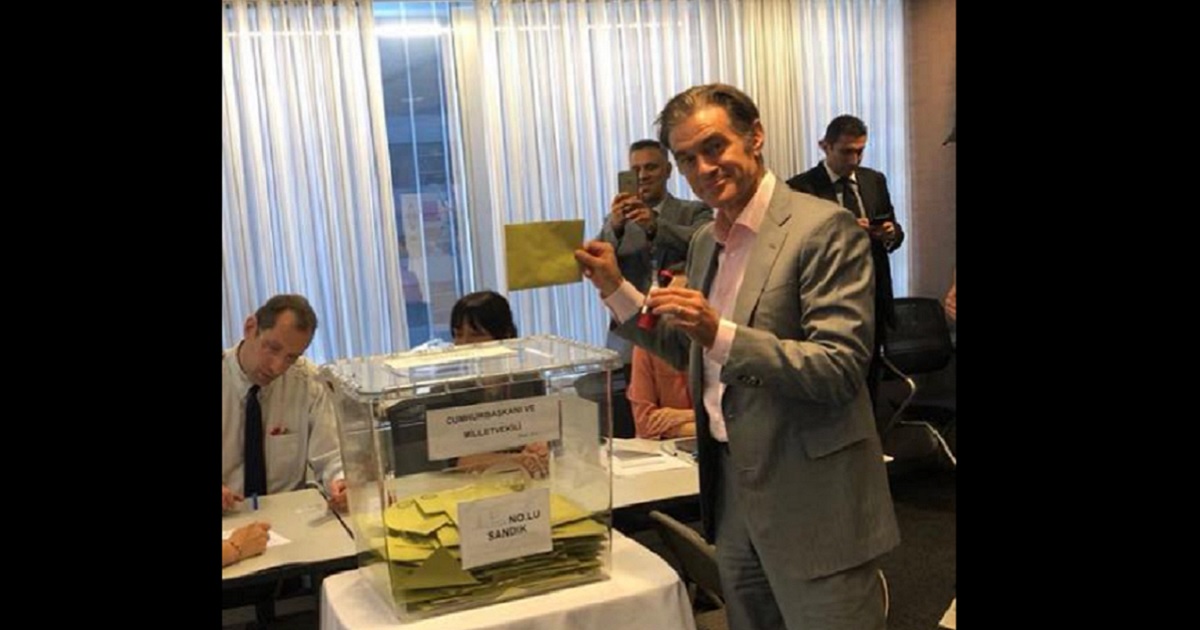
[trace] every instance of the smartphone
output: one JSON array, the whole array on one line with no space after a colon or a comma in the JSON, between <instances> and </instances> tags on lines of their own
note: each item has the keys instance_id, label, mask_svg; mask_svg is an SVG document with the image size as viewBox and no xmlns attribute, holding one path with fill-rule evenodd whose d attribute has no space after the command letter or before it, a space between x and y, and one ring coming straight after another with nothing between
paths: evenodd
<instances>
[{"instance_id":1,"label":"smartphone","mask_svg":"<svg viewBox=\"0 0 1200 630\"><path fill-rule=\"evenodd\" d=\"M872 218L869 223L870 225L875 226L879 226L886 222L894 222L896 218L892 215L886 215L878 217Z\"/></svg>"},{"instance_id":2,"label":"smartphone","mask_svg":"<svg viewBox=\"0 0 1200 630\"><path fill-rule=\"evenodd\" d=\"M636 195L638 191L638 176L634 171L630 170L618 172L618 189L619 193L627 193Z\"/></svg>"}]
</instances>

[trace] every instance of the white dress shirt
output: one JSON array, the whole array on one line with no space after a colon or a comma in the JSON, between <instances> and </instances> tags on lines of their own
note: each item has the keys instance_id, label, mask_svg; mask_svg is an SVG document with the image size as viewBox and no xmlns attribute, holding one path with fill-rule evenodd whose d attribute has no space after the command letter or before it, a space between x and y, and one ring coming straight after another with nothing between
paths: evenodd
<instances>
[{"instance_id":1,"label":"white dress shirt","mask_svg":"<svg viewBox=\"0 0 1200 630\"><path fill-rule=\"evenodd\" d=\"M263 442L267 476L267 493L285 492L302 487L307 477L307 462L311 462L319 480L327 489L332 481L343 476L334 408L327 387L316 379L316 368L302 356L291 368L258 392L265 434ZM244 488L244 456L245 404L252 383L239 366L236 346L224 352L222 379L222 468L223 484L241 495Z\"/></svg>"}]
</instances>

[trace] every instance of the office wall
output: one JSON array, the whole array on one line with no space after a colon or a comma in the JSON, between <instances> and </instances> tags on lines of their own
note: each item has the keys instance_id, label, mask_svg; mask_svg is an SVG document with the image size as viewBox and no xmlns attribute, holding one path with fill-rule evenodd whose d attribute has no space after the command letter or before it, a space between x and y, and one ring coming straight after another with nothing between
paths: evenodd
<instances>
[{"instance_id":1,"label":"office wall","mask_svg":"<svg viewBox=\"0 0 1200 630\"><path fill-rule=\"evenodd\" d=\"M914 0L906 4L909 118L909 161L911 177L911 225L905 226L911 273L910 294L916 296L942 297L948 289L956 259L956 145L942 145L954 125L956 101L956 0Z\"/></svg>"}]
</instances>

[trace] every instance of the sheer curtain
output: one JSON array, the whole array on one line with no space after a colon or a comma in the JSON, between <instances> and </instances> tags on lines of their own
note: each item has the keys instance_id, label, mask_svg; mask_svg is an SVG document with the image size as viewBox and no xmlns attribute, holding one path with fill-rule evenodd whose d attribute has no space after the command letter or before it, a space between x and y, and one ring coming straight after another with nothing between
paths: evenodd
<instances>
[{"instance_id":1,"label":"sheer curtain","mask_svg":"<svg viewBox=\"0 0 1200 630\"><path fill-rule=\"evenodd\" d=\"M502 226L507 223L583 218L587 237L598 234L615 188L616 172L627 167L627 146L635 140L656 136L653 120L668 98L692 85L720 81L739 86L758 102L767 131L766 164L784 179L809 168L821 158L817 143L828 121L842 112L862 117L871 131L865 164L886 172L900 220L906 224L908 213L904 75L903 10L901 0L834 0L791 2L768 0L632 0L586 2L578 0L498 0L452 11L458 95L463 125L453 131L463 159L456 161L455 179L472 184L461 193L460 207L469 208L464 250L473 253L472 285L506 292ZM547 332L603 345L608 316L588 283L509 293L521 334ZM892 257L897 295L906 293L908 264L903 249ZM678 173L669 186L678 197L695 198Z\"/></svg>"},{"instance_id":2,"label":"sheer curtain","mask_svg":"<svg viewBox=\"0 0 1200 630\"><path fill-rule=\"evenodd\" d=\"M784 179L813 167L824 157L818 145L830 120L841 114L853 114L865 122L870 133L862 164L885 173L899 221L910 232L908 96L906 86L904 3L900 0L804 0L800 2L776 2L771 0L707 1L717 15L718 28L712 41L726 42L740 57L726 75L741 77L737 84L757 101L768 134L764 153L766 164ZM911 240L890 256L895 296L908 295Z\"/></svg>"},{"instance_id":3,"label":"sheer curtain","mask_svg":"<svg viewBox=\"0 0 1200 630\"><path fill-rule=\"evenodd\" d=\"M407 348L404 308L400 292L398 247L380 84L379 62L370 2L233 0L222 2L223 77L222 163L223 343L227 348L240 339L243 320L271 295L286 292L303 294L311 301L321 322L308 355L317 362Z\"/></svg>"}]
</instances>

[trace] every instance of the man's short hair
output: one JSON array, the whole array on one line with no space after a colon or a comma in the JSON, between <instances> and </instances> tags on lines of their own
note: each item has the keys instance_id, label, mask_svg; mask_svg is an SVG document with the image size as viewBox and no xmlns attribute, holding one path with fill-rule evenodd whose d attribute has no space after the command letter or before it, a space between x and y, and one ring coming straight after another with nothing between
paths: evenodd
<instances>
[{"instance_id":1,"label":"man's short hair","mask_svg":"<svg viewBox=\"0 0 1200 630\"><path fill-rule=\"evenodd\" d=\"M642 139L631 144L629 148L629 153L631 154L636 151L648 149L654 149L659 151L665 158L668 157L668 152L665 146L657 140L651 139Z\"/></svg>"},{"instance_id":2,"label":"man's short hair","mask_svg":"<svg viewBox=\"0 0 1200 630\"><path fill-rule=\"evenodd\" d=\"M851 115L840 115L832 120L827 127L824 138L824 141L829 144L834 144L837 140L843 136L848 136L854 138L858 138L867 135L868 131L864 122L860 119Z\"/></svg>"},{"instance_id":3,"label":"man's short hair","mask_svg":"<svg viewBox=\"0 0 1200 630\"><path fill-rule=\"evenodd\" d=\"M295 328L302 332L315 332L318 322L317 316L308 301L302 296L294 294L280 294L271 298L256 311L255 315L258 331L273 329L278 317L285 312L292 312L295 317Z\"/></svg>"},{"instance_id":4,"label":"man's short hair","mask_svg":"<svg viewBox=\"0 0 1200 630\"><path fill-rule=\"evenodd\" d=\"M659 130L659 140L663 146L669 146L669 136L674 127L702 108L711 105L722 107L726 112L735 131L748 138L753 134L753 125L760 117L758 108L750 97L735 87L726 84L714 83L690 88L676 95L670 99L656 120Z\"/></svg>"}]
</instances>

